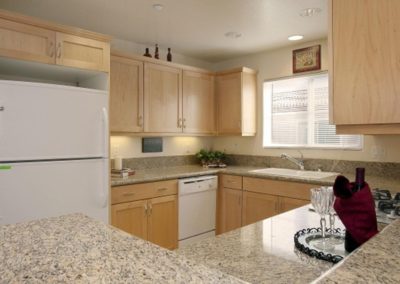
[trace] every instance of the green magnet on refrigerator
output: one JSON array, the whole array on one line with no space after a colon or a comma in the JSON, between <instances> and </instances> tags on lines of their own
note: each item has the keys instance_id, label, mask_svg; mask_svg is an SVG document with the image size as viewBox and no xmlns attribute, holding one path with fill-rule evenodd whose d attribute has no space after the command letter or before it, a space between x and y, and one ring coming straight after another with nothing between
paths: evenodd
<instances>
[{"instance_id":1,"label":"green magnet on refrigerator","mask_svg":"<svg viewBox=\"0 0 400 284\"><path fill-rule=\"evenodd\" d=\"M13 168L9 165L0 165L0 170L10 170Z\"/></svg>"}]
</instances>

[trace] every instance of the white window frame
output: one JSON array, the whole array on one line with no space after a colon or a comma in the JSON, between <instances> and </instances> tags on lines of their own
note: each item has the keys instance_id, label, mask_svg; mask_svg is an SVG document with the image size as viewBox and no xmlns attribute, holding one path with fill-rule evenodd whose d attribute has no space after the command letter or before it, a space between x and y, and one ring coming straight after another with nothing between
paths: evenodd
<instances>
[{"instance_id":1,"label":"white window frame","mask_svg":"<svg viewBox=\"0 0 400 284\"><path fill-rule=\"evenodd\" d=\"M304 145L302 144L272 144L271 138L272 124L272 102L271 104L272 97L267 98L268 94L267 93L267 83L274 82L281 80L285 80L304 77L309 77L327 74L327 70L322 72L317 72L309 73L305 75L301 75L285 77L275 79L265 80L263 84L263 103L262 118L263 140L263 148L268 149L280 148L303 149L318 149L335 150L339 150L362 151L364 144L364 136L360 134L360 144L356 147L333 145L311 144ZM308 114L308 126L312 131L309 130L307 133L308 137L307 141L315 141L313 136L315 131L313 120L314 122L314 117L313 112L309 111ZM313 100L315 96L311 96L308 100ZM309 104L309 106L314 107L314 104Z\"/></svg>"}]
</instances>

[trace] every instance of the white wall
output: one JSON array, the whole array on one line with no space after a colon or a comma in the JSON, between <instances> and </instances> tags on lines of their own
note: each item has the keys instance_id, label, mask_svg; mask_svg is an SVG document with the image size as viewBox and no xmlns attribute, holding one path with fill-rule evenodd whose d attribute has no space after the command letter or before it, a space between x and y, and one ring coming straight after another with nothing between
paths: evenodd
<instances>
[{"instance_id":1,"label":"white wall","mask_svg":"<svg viewBox=\"0 0 400 284\"><path fill-rule=\"evenodd\" d=\"M214 65L214 70L220 70L242 66L249 67L258 70L257 119L257 135L254 137L219 137L214 139L213 144L214 149L224 150L228 153L256 155L262 155L279 156L283 151L296 156L300 154L295 150L281 149L263 149L262 144L262 85L265 80L289 76L292 76L292 50L317 44L321 44L322 50L321 49L322 70L327 70L328 66L327 40L321 40L297 45L276 50L259 53L221 62ZM364 149L361 151L339 150L301 150L306 158L317 158L336 159L351 160L374 161L400 162L400 135L384 136L364 136ZM378 155L373 153L378 151Z\"/></svg>"},{"instance_id":2,"label":"white wall","mask_svg":"<svg viewBox=\"0 0 400 284\"><path fill-rule=\"evenodd\" d=\"M212 137L163 137L163 152L159 153L142 153L142 137L116 136L111 136L111 158L120 157L124 158L141 157L167 156L180 155L190 155L194 154L203 148L208 150L212 145Z\"/></svg>"},{"instance_id":3,"label":"white wall","mask_svg":"<svg viewBox=\"0 0 400 284\"><path fill-rule=\"evenodd\" d=\"M143 55L145 52L145 48L148 47L153 57L154 53L155 46L146 46L142 44L137 43L119 39L113 39L111 43L111 49L123 52L126 52L138 55ZM213 64L209 62L202 60L190 57L180 54L174 52L174 50L171 50L172 58L172 62L201 68L208 69L212 70ZM160 59L166 60L167 49L159 46L159 51Z\"/></svg>"}]
</instances>

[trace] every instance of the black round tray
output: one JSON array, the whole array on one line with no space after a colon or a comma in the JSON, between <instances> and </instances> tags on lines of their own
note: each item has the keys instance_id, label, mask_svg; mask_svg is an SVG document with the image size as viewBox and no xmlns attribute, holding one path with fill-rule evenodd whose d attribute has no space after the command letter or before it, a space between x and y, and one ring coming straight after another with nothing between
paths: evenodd
<instances>
[{"instance_id":1,"label":"black round tray","mask_svg":"<svg viewBox=\"0 0 400 284\"><path fill-rule=\"evenodd\" d=\"M336 246L333 250L328 252L320 250L316 248L309 244L308 240L312 240L317 238L321 238L321 228L308 228L300 230L294 236L295 247L300 251L312 257L333 263L337 263L341 261L348 253L344 250L344 230L339 229L334 229L333 232L336 238L343 240L342 244ZM326 232L327 236L331 235L331 231L329 228Z\"/></svg>"}]
</instances>

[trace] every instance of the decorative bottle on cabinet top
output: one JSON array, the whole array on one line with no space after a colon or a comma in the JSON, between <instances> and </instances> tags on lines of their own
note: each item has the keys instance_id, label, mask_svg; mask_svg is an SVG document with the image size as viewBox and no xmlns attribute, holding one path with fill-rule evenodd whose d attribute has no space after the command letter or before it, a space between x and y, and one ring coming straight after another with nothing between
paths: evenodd
<instances>
[{"instance_id":1,"label":"decorative bottle on cabinet top","mask_svg":"<svg viewBox=\"0 0 400 284\"><path fill-rule=\"evenodd\" d=\"M167 59L168 62L171 62L172 60L171 48L168 48Z\"/></svg>"},{"instance_id":2,"label":"decorative bottle on cabinet top","mask_svg":"<svg viewBox=\"0 0 400 284\"><path fill-rule=\"evenodd\" d=\"M143 56L152 58L152 57L149 51L149 48L146 48L145 50L145 54L143 54Z\"/></svg>"},{"instance_id":3,"label":"decorative bottle on cabinet top","mask_svg":"<svg viewBox=\"0 0 400 284\"><path fill-rule=\"evenodd\" d=\"M155 47L155 51L154 58L159 59L159 51L158 44L156 44Z\"/></svg>"}]
</instances>

